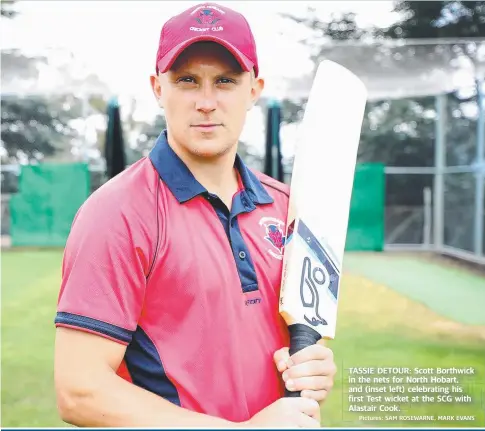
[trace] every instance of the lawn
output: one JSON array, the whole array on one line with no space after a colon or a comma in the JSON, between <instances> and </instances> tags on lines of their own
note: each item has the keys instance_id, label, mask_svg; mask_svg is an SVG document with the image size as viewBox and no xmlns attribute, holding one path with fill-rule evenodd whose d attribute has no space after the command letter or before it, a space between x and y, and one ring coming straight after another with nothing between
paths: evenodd
<instances>
[{"instance_id":1,"label":"lawn","mask_svg":"<svg viewBox=\"0 0 485 431\"><path fill-rule=\"evenodd\" d=\"M67 426L57 416L53 384L53 355L55 310L60 278L61 251L50 251L6 252L2 253L2 384L1 392L2 398L2 427L58 427Z\"/></svg>"},{"instance_id":2,"label":"lawn","mask_svg":"<svg viewBox=\"0 0 485 431\"><path fill-rule=\"evenodd\" d=\"M458 324L431 311L424 305L414 302L400 293L356 275L349 273L345 275L341 291L338 326L336 340L329 343L333 350L339 369L334 389L322 409L323 425L331 427L431 427L484 427L485 327ZM66 426L57 416L53 386L53 352L54 330L53 322L60 278L61 251L50 250L46 251L11 251L2 253L2 427L59 427ZM425 404L409 406L405 415L475 415L476 421L422 422L369 422L358 418L361 414L348 412L347 389L348 368L364 366L411 367L476 367L477 376L463 385L467 394L473 397L474 402L467 404Z\"/></svg>"},{"instance_id":3,"label":"lawn","mask_svg":"<svg viewBox=\"0 0 485 431\"><path fill-rule=\"evenodd\" d=\"M340 299L339 318L336 339L327 344L333 349L339 371L331 397L323 408L323 417L324 425L332 427L359 427L363 426L382 427L476 427L485 425L485 327L460 324L445 318L431 311L425 306L409 299L395 291L351 274L347 274L344 281ZM370 421L359 419L360 413L348 412L348 371L349 367L395 367L422 368L473 367L477 370L474 378L462 378L462 385L466 393L472 397L473 402L468 404L440 403L407 405L401 414L419 416L424 415L475 416L475 421L446 421L436 422L415 421L411 422L397 421ZM386 415L386 413L364 413L368 416Z\"/></svg>"}]
</instances>

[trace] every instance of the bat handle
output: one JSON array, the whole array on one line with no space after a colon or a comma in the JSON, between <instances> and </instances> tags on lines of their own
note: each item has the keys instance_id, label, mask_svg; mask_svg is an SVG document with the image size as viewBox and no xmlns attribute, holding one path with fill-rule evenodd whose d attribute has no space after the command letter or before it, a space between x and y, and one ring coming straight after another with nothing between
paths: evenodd
<instances>
[{"instance_id":1,"label":"bat handle","mask_svg":"<svg viewBox=\"0 0 485 431\"><path fill-rule=\"evenodd\" d=\"M290 356L299 351L309 346L317 343L321 337L321 336L318 332L306 325L300 324L293 324L288 326L290 337L290 341L289 352ZM285 388L285 397L300 397L300 391L290 391Z\"/></svg>"}]
</instances>

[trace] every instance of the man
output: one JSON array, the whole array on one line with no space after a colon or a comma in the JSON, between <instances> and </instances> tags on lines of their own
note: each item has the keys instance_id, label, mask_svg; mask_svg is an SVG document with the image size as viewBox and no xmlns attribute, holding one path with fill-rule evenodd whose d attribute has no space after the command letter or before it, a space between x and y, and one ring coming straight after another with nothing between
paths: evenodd
<instances>
[{"instance_id":1,"label":"man","mask_svg":"<svg viewBox=\"0 0 485 431\"><path fill-rule=\"evenodd\" d=\"M151 85L157 101L164 110L167 123L150 154L98 189L85 203L76 216L66 247L56 321L55 381L60 415L65 421L79 426L180 427L319 427L320 404L332 386L335 369L331 350L319 343L288 358L288 330L277 312L283 248L282 238L288 203L288 187L246 167L237 154L237 145L247 113L259 98L265 84L259 75L255 42L247 21L239 13L216 4L202 4L173 17L163 26ZM289 390L303 391L301 398L283 398L285 384Z\"/></svg>"}]
</instances>

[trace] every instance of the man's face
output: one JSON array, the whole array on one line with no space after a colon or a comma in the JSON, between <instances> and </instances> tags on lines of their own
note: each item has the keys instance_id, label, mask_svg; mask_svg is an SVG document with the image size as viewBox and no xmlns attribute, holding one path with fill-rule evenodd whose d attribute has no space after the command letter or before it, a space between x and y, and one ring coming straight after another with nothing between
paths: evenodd
<instances>
[{"instance_id":1,"label":"man's face","mask_svg":"<svg viewBox=\"0 0 485 431\"><path fill-rule=\"evenodd\" d=\"M247 112L257 100L265 83L248 72L243 72L236 60L225 48L217 44L204 42L191 45L178 57L171 70L158 76L152 76L151 80L154 93L164 109L171 144L176 146L180 150L197 157L211 158L222 156L236 146L243 128Z\"/></svg>"}]
</instances>

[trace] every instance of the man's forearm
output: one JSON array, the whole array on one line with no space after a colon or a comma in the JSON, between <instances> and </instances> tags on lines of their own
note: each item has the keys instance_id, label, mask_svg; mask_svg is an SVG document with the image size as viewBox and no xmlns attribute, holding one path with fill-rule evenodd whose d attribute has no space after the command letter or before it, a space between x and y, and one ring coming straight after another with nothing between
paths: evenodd
<instances>
[{"instance_id":1,"label":"man's forearm","mask_svg":"<svg viewBox=\"0 0 485 431\"><path fill-rule=\"evenodd\" d=\"M237 427L238 424L218 418L190 411L177 406L161 397L125 381L114 373L108 372L101 377L97 379L95 387L66 391L59 391L59 410L63 420L76 426L93 427L227 427Z\"/></svg>"}]
</instances>

